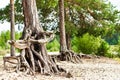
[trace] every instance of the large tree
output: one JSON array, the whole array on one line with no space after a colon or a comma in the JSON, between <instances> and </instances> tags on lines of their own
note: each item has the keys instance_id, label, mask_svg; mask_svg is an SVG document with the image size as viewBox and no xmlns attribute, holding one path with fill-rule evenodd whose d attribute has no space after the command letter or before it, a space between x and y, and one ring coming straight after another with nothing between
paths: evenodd
<instances>
[{"instance_id":1,"label":"large tree","mask_svg":"<svg viewBox=\"0 0 120 80\"><path fill-rule=\"evenodd\" d=\"M66 42L65 29L64 15L64 0L59 0L59 23L60 37L60 51L62 52L67 50Z\"/></svg>"},{"instance_id":2,"label":"large tree","mask_svg":"<svg viewBox=\"0 0 120 80\"><path fill-rule=\"evenodd\" d=\"M70 61L76 63L77 61L77 63L81 61L79 56L72 51L68 50L67 47L66 41L66 37L65 32L66 34L65 29L65 23L64 16L65 18L64 9L64 0L59 0L59 23L60 37L60 51L61 53L60 58L61 60L65 60Z\"/></svg>"},{"instance_id":3,"label":"large tree","mask_svg":"<svg viewBox=\"0 0 120 80\"><path fill-rule=\"evenodd\" d=\"M75 36L79 37L86 33L88 33L94 36L100 36L104 37L106 34L111 34L109 33L114 34L116 32L115 27L118 28L120 27L116 24L116 23L118 19L119 11L114 9L116 8L114 7L113 7L111 3L108 3L104 0L95 0L97 1L92 0L86 1L88 0L79 0L75 1L69 0L65 0L65 11L66 9L65 14L66 14L65 21L66 32L67 46L69 50L70 48L70 39L74 37ZM108 35L106 36L110 37Z\"/></svg>"},{"instance_id":4,"label":"large tree","mask_svg":"<svg viewBox=\"0 0 120 80\"><path fill-rule=\"evenodd\" d=\"M11 44L20 49L21 49L21 65L25 66L26 68L27 66L27 70L28 68L30 72L34 73L36 71L41 72L39 73L44 74L48 73L46 74L57 73L61 71L61 69L56 64L53 60L47 53L46 47L46 43L52 39L53 39L54 34L51 32L45 32L42 27L41 25L40 27L39 20L37 10L36 4L36 0L22 0L23 9L24 19L24 25L25 25L21 39L22 40L12 41L10 42Z\"/></svg>"},{"instance_id":5,"label":"large tree","mask_svg":"<svg viewBox=\"0 0 120 80\"><path fill-rule=\"evenodd\" d=\"M10 3L11 7L10 5L11 9L11 21L10 19L11 23L11 34L10 37L11 35L11 40L15 40L15 29L14 25L15 27L15 22L14 9L14 0L10 0ZM13 45L11 45L11 51L10 49L11 53L11 56L15 56L15 49Z\"/></svg>"},{"instance_id":6,"label":"large tree","mask_svg":"<svg viewBox=\"0 0 120 80\"><path fill-rule=\"evenodd\" d=\"M71 42L69 41L72 37L77 36L81 36L87 32L95 36L99 36L100 35L102 36L107 33L109 34L109 33L119 30L119 25L116 25L116 20L118 20L118 11L113 9L115 8L109 3L105 2L105 0L86 0L65 0L64 5L65 3L65 14L66 12L65 20L66 34L67 44L69 44ZM53 0L49 1L45 0L37 0L38 7L39 9L41 23L42 22L46 24L43 26L46 26L50 29L48 26L49 26L56 26L57 28L58 19L57 21L58 16L56 12L58 11L57 4L58 4L58 0ZM0 16L0 20L6 20L6 18L9 22L8 12L9 6L8 6L5 8L0 10L0 14L4 16ZM20 6L21 8L19 1L20 3L20 0L16 0L16 4L15 2L16 8L16 12L19 14L16 14L16 18L18 18L16 22L18 21L22 22L21 19L23 17L19 17L20 15L21 10ZM48 24L49 20L50 22L54 21L55 19L55 22L50 25ZM52 15L57 16L53 18L54 17L50 15ZM67 47L68 49L70 48L68 47ZM115 26L110 26L113 25ZM55 29L54 27L52 28ZM55 14L52 14L53 13ZM49 17L50 16L50 19ZM116 27L116 30L115 29Z\"/></svg>"}]
</instances>

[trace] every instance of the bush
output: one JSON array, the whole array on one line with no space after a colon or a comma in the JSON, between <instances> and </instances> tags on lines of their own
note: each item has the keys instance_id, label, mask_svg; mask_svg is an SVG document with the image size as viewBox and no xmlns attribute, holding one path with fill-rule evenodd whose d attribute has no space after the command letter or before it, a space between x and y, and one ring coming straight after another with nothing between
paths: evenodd
<instances>
[{"instance_id":1,"label":"bush","mask_svg":"<svg viewBox=\"0 0 120 80\"><path fill-rule=\"evenodd\" d=\"M101 37L95 37L91 35L90 35L87 33L85 34L81 37L75 37L72 41L72 45L73 45L72 49L77 52L82 52L86 54L91 54L92 53L96 54L98 51L99 46L100 48L101 42Z\"/></svg>"},{"instance_id":2,"label":"bush","mask_svg":"<svg viewBox=\"0 0 120 80\"><path fill-rule=\"evenodd\" d=\"M118 51L117 57L120 58L120 42L118 45L118 50L117 53Z\"/></svg>"},{"instance_id":3,"label":"bush","mask_svg":"<svg viewBox=\"0 0 120 80\"><path fill-rule=\"evenodd\" d=\"M104 40L100 38L102 37L95 37L92 35L90 35L87 33L85 34L81 37L74 37L74 39L72 41L72 49L76 52L80 53L81 52L85 54L95 54L101 56L107 56L111 57L111 53L109 52L110 48L109 44Z\"/></svg>"},{"instance_id":4,"label":"bush","mask_svg":"<svg viewBox=\"0 0 120 80\"><path fill-rule=\"evenodd\" d=\"M103 56L105 56L105 54L109 54L107 55L112 54L108 52L110 48L109 44L104 40L101 40L101 44L99 48L98 49L98 53L96 53L96 55Z\"/></svg>"},{"instance_id":5,"label":"bush","mask_svg":"<svg viewBox=\"0 0 120 80\"><path fill-rule=\"evenodd\" d=\"M48 43L46 47L47 47L48 51L59 51L60 45L57 39L55 38L54 40Z\"/></svg>"},{"instance_id":6,"label":"bush","mask_svg":"<svg viewBox=\"0 0 120 80\"><path fill-rule=\"evenodd\" d=\"M112 58L116 55L109 53L108 53L103 56L107 57Z\"/></svg>"},{"instance_id":7,"label":"bush","mask_svg":"<svg viewBox=\"0 0 120 80\"><path fill-rule=\"evenodd\" d=\"M3 49L8 49L9 48L6 43L7 43L7 40L10 40L10 31L5 31L7 32L2 31L0 35L0 47Z\"/></svg>"},{"instance_id":8,"label":"bush","mask_svg":"<svg viewBox=\"0 0 120 80\"><path fill-rule=\"evenodd\" d=\"M10 45L7 44L7 41L10 40L10 31L9 30L7 31L2 31L0 35L0 48L3 49L9 49ZM15 33L15 39L18 40L20 38L21 34L22 33L16 32Z\"/></svg>"}]
</instances>

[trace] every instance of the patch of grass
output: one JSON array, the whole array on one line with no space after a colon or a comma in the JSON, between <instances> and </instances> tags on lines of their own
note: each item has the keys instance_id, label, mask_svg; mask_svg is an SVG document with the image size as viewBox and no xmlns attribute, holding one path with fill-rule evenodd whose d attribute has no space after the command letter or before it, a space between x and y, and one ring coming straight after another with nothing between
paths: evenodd
<instances>
[{"instance_id":1,"label":"patch of grass","mask_svg":"<svg viewBox=\"0 0 120 80\"><path fill-rule=\"evenodd\" d=\"M114 60L119 62L120 64L120 58L113 58Z\"/></svg>"},{"instance_id":2,"label":"patch of grass","mask_svg":"<svg viewBox=\"0 0 120 80\"><path fill-rule=\"evenodd\" d=\"M3 50L5 49L1 50L0 51L0 56L4 56L6 54L11 52L8 50Z\"/></svg>"}]
</instances>

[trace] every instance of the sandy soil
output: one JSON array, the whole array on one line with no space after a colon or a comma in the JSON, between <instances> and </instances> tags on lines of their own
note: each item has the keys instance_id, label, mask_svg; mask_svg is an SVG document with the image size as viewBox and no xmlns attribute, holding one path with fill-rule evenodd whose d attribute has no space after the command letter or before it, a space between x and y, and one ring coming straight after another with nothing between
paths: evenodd
<instances>
[{"instance_id":1,"label":"sandy soil","mask_svg":"<svg viewBox=\"0 0 120 80\"><path fill-rule=\"evenodd\" d=\"M56 75L51 75L47 76L39 74L37 74L34 76L28 75L23 72L19 72L17 73L10 70L7 70L7 71L3 69L3 62L1 59L0 64L0 80L120 80L120 66L119 62L116 61L108 58L101 58L99 59L81 59L83 63L75 64L74 64L70 62L57 62L57 64L61 66L61 67L65 69L66 69L69 73L70 71L73 76L72 78L68 78L64 76Z\"/></svg>"}]
</instances>

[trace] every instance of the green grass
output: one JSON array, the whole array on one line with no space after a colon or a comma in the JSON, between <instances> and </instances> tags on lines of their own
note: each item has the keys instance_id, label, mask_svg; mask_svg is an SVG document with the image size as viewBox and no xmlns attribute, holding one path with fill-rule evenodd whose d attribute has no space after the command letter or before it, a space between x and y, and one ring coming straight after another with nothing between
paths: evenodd
<instances>
[{"instance_id":1,"label":"green grass","mask_svg":"<svg viewBox=\"0 0 120 80\"><path fill-rule=\"evenodd\" d=\"M114 60L119 62L120 64L120 58L113 58Z\"/></svg>"},{"instance_id":2,"label":"green grass","mask_svg":"<svg viewBox=\"0 0 120 80\"><path fill-rule=\"evenodd\" d=\"M1 49L0 52L0 56L4 56L5 54L10 53L10 50L8 48L7 50Z\"/></svg>"}]
</instances>

